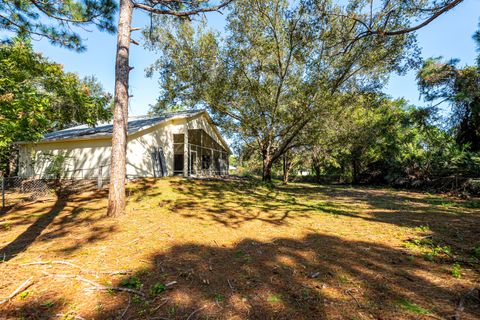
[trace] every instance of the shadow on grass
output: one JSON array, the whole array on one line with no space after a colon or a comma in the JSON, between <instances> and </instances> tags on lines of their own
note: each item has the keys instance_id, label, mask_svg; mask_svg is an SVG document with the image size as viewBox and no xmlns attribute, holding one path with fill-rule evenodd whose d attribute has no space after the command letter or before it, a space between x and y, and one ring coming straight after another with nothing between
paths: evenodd
<instances>
[{"instance_id":1,"label":"shadow on grass","mask_svg":"<svg viewBox=\"0 0 480 320\"><path fill-rule=\"evenodd\" d=\"M129 283L148 294L147 300L132 298L130 306L126 295L101 293L86 313L80 315L85 318L106 319L119 318L123 313L125 319L378 319L414 319L449 318L454 314L455 299L470 288L451 275L451 265L426 261L420 255L373 242L350 240L322 233L310 233L301 238L282 237L263 242L246 238L231 246L213 246L196 243L176 243L146 260L148 266L137 271L133 279L126 277L111 284ZM168 181L176 193L184 194L183 198L164 200L157 205L164 205L177 214L193 219L210 219L228 228L235 228L250 220L258 220L278 226L285 225L294 220L321 214L339 215L402 226L416 226L428 222L436 236L450 237L450 231L463 226L468 234L478 229L478 224L465 225L464 218L448 208L437 208L411 195L389 193L389 190L332 188L313 186L270 187L254 182L194 181L179 179ZM76 215L85 203L78 201L73 215L66 215L54 221L55 227L47 229L43 236L61 237L68 233L78 222ZM33 301L12 301L3 307L5 317L35 318L36 309L29 308ZM145 197L153 198L162 192L151 180L139 181L139 190L129 196L131 201L142 202ZM480 311L470 302L463 313L463 319L480 319ZM356 203L369 205L368 214L351 210ZM96 311L94 304L104 301L106 308ZM64 306L54 312L68 314L70 306ZM476 216L474 212L465 214L468 223Z\"/></svg>"},{"instance_id":2,"label":"shadow on grass","mask_svg":"<svg viewBox=\"0 0 480 320\"><path fill-rule=\"evenodd\" d=\"M337 186L322 186L311 184L294 184L286 186L265 185L256 181L186 180L173 180L171 184L175 191L185 197L160 205L168 205L171 211L186 217L202 221L210 220L231 228L237 228L248 221L257 220L278 226L285 225L292 221L323 214L348 217L373 222L384 223L402 227L428 229L438 242L450 246L460 253L466 254L476 245L480 245L478 237L480 233L480 210L475 206L477 198L468 202L433 196L426 194L376 188Z\"/></svg>"},{"instance_id":3,"label":"shadow on grass","mask_svg":"<svg viewBox=\"0 0 480 320\"><path fill-rule=\"evenodd\" d=\"M48 209L47 213L43 206L39 209L32 210L33 203L20 204L11 209L4 216L9 228L15 226L20 227L24 225L29 225L26 229L17 235L15 239L0 249L0 261L6 262L28 249L33 243L43 241L49 241L69 235L75 229L98 221L102 217L94 217L80 213L86 210L88 203L105 197L106 191L98 192L87 198L79 196L75 194L58 194ZM87 228L88 236L82 235L83 237L70 246L57 249L61 251L73 251L78 249L85 243L93 242L103 238L115 229L111 226L94 226ZM83 192L93 191L84 188ZM25 211L29 211L28 215Z\"/></svg>"},{"instance_id":4,"label":"shadow on grass","mask_svg":"<svg viewBox=\"0 0 480 320\"><path fill-rule=\"evenodd\" d=\"M23 232L19 235L11 242L7 245L0 249L0 259L5 262L10 260L18 254L26 250L40 235L51 223L55 218L65 207L66 201L62 199L57 198L51 209L46 213L42 215Z\"/></svg>"},{"instance_id":5,"label":"shadow on grass","mask_svg":"<svg viewBox=\"0 0 480 320\"><path fill-rule=\"evenodd\" d=\"M40 296L34 301L29 301L32 299L26 298L20 302L14 303L9 302L9 306L15 306L15 308L8 308L3 311L0 317L0 319L22 319L35 320L58 319L75 319L74 315L67 315L62 313L65 303L65 299L55 300L57 299L50 299L45 296Z\"/></svg>"},{"instance_id":6,"label":"shadow on grass","mask_svg":"<svg viewBox=\"0 0 480 320\"><path fill-rule=\"evenodd\" d=\"M197 244L180 244L172 247L168 252L151 256L150 267L138 271L134 277L143 291L149 293L148 300L135 299L127 310L127 297L105 311L81 315L88 318L105 319L117 318L125 312L125 318L134 319L360 319L367 317L377 319L428 319L432 317L450 317L454 312L455 301L464 288L455 287L454 280L443 265L427 262L420 258L410 256L401 250L368 242L343 240L337 237L320 234L309 234L301 239L279 238L269 242L261 242L251 239L244 239L233 247L209 246ZM468 303L461 319L478 319L480 312ZM424 273L428 273L443 278L442 283L430 280ZM176 281L173 285L167 287L163 285ZM160 288L154 295L155 287ZM105 295L103 299L112 299Z\"/></svg>"}]
</instances>

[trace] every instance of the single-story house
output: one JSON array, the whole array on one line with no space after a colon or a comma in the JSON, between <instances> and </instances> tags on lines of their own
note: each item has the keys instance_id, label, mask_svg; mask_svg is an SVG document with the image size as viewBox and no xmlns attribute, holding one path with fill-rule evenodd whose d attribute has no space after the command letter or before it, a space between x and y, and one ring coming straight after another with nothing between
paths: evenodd
<instances>
[{"instance_id":1,"label":"single-story house","mask_svg":"<svg viewBox=\"0 0 480 320\"><path fill-rule=\"evenodd\" d=\"M228 174L230 149L205 109L181 112L167 113L157 117L138 117L128 121L128 139L126 157L126 168L127 178L158 177L175 175L192 176L205 176L224 175ZM19 142L18 175L22 177L43 178L58 177L76 179L89 179L109 176L111 151L112 131L113 126L110 122L92 127L83 125L45 134L43 138L34 142Z\"/></svg>"}]
</instances>

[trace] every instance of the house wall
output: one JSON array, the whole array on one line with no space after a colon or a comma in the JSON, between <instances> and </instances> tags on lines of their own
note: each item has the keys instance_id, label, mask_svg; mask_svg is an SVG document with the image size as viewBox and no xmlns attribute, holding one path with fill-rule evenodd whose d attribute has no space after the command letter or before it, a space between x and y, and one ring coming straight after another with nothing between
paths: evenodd
<instances>
[{"instance_id":1,"label":"house wall","mask_svg":"<svg viewBox=\"0 0 480 320\"><path fill-rule=\"evenodd\" d=\"M132 135L128 137L127 152L127 163L126 168L128 177L153 177L154 172L152 159L151 155L155 148L162 147L164 153L168 175L173 175L173 134L184 133L186 120L184 119L175 119L171 121L163 123Z\"/></svg>"},{"instance_id":2,"label":"house wall","mask_svg":"<svg viewBox=\"0 0 480 320\"><path fill-rule=\"evenodd\" d=\"M65 156L65 160L62 165L63 177L80 179L97 177L100 173L105 177L109 176L111 151L111 139L96 139L28 144L19 146L19 177L54 178L48 174L48 168L52 166L52 159L61 154ZM127 147L127 161L126 170L128 178L143 177L152 177L154 174L152 157L151 155L155 148L162 147L164 154L168 175L173 175L173 134L185 134L187 129L203 129L220 144L222 144L220 140L204 115L199 115L189 120L183 119L174 119L157 125L129 136Z\"/></svg>"},{"instance_id":3,"label":"house wall","mask_svg":"<svg viewBox=\"0 0 480 320\"><path fill-rule=\"evenodd\" d=\"M191 118L189 122L188 123L188 129L202 129L209 135L218 143L222 146L224 146L222 142L218 137L214 129L207 119L202 113L201 115L197 115L196 117Z\"/></svg>"},{"instance_id":4,"label":"house wall","mask_svg":"<svg viewBox=\"0 0 480 320\"><path fill-rule=\"evenodd\" d=\"M101 172L102 176L108 176L108 169L111 152L111 140L105 139L103 140L87 140L71 142L70 141L21 145L19 149L19 176L24 177L46 178L54 176L49 175L49 169L52 165L52 161L56 156L63 155L64 159L62 166L62 170L66 178L76 178L80 179L97 177Z\"/></svg>"}]
</instances>

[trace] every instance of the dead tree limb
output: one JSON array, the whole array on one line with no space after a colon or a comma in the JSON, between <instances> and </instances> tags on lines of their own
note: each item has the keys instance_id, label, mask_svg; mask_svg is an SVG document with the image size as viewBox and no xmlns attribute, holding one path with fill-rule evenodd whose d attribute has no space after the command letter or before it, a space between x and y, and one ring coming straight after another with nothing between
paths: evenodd
<instances>
[{"instance_id":1,"label":"dead tree limb","mask_svg":"<svg viewBox=\"0 0 480 320\"><path fill-rule=\"evenodd\" d=\"M23 290L27 288L32 284L33 284L33 276L32 276L24 282L18 287L8 296L2 300L0 301L0 305L7 302L14 297Z\"/></svg>"},{"instance_id":2,"label":"dead tree limb","mask_svg":"<svg viewBox=\"0 0 480 320\"><path fill-rule=\"evenodd\" d=\"M72 267L78 269L83 273L94 274L99 274L118 275L123 275L128 274L134 272L131 270L107 271L99 271L87 270L84 268L68 261L58 260L54 260L56 261L42 261L20 264L20 266L41 265L58 264L71 266Z\"/></svg>"},{"instance_id":3,"label":"dead tree limb","mask_svg":"<svg viewBox=\"0 0 480 320\"><path fill-rule=\"evenodd\" d=\"M465 294L460 297L456 303L455 314L452 318L454 320L460 320L462 312L464 311L465 305L466 300L471 297L474 298L480 303L480 288L473 288Z\"/></svg>"},{"instance_id":4,"label":"dead tree limb","mask_svg":"<svg viewBox=\"0 0 480 320\"><path fill-rule=\"evenodd\" d=\"M60 278L68 278L83 282L88 284L93 287L92 288L93 290L106 291L118 291L130 293L138 295L144 298L145 298L145 294L142 292L138 290L124 287L106 286L102 285L90 280L77 275L54 274L51 274L44 272L47 276L50 276Z\"/></svg>"},{"instance_id":5,"label":"dead tree limb","mask_svg":"<svg viewBox=\"0 0 480 320\"><path fill-rule=\"evenodd\" d=\"M195 310L186 318L186 320L190 320L196 313L208 307L208 305L206 305L202 306L202 307Z\"/></svg>"}]
</instances>

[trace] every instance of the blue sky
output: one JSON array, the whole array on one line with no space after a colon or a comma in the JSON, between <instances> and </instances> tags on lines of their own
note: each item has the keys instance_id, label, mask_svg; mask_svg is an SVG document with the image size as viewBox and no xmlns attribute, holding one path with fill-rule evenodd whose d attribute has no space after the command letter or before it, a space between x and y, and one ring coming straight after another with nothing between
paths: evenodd
<instances>
[{"instance_id":1,"label":"blue sky","mask_svg":"<svg viewBox=\"0 0 480 320\"><path fill-rule=\"evenodd\" d=\"M461 4L448 13L442 16L418 32L418 42L422 50L422 56L426 58L434 56L443 56L447 58L460 58L460 65L473 64L476 56L475 45L471 37L478 26L480 14L480 0L466 0ZM95 75L104 86L106 90L113 93L114 83L114 68L116 39L115 35L102 33L92 28L91 32L82 33L88 48L86 52L79 53L52 46L46 41L33 42L35 49L56 62L63 64L66 71L76 72L82 76L89 75ZM158 80L146 78L144 70L155 60L155 54L146 50L141 46L132 46L130 58L133 68L130 77L130 92L133 96L130 101L130 115L143 115L149 111L149 105L155 103L158 93ZM393 75L384 91L395 98L405 97L411 103L419 106L426 105L420 99L415 79L415 71L410 71L404 76ZM214 28L223 29L224 23L222 16L216 12L207 15L209 23ZM134 17L133 27L143 27L148 24L149 16L137 12ZM136 31L133 38L137 40L141 40L140 32Z\"/></svg>"}]
</instances>

